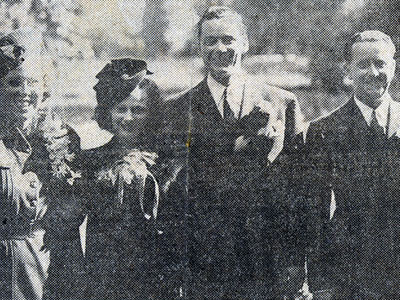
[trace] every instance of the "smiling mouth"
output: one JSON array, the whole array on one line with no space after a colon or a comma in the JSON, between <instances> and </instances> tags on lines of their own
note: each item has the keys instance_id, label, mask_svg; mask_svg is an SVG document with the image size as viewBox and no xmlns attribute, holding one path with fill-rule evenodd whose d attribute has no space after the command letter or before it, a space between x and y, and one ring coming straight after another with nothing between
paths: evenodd
<instances>
[{"instance_id":1,"label":"smiling mouth","mask_svg":"<svg viewBox=\"0 0 400 300\"><path fill-rule=\"evenodd\" d=\"M134 121L136 122L121 122L119 125L120 130L124 132L134 132L140 130L141 130L142 126L142 122L138 121Z\"/></svg>"},{"instance_id":2,"label":"smiling mouth","mask_svg":"<svg viewBox=\"0 0 400 300\"><path fill-rule=\"evenodd\" d=\"M223 53L212 53L210 56L209 60L212 66L216 68L227 68L232 65L234 64L234 53L233 53L230 51Z\"/></svg>"}]
</instances>

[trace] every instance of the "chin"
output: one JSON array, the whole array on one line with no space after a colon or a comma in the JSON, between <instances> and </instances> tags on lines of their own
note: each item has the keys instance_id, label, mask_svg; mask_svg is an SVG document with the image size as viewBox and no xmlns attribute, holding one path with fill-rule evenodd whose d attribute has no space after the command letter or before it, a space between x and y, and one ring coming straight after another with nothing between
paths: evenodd
<instances>
[{"instance_id":1,"label":"chin","mask_svg":"<svg viewBox=\"0 0 400 300\"><path fill-rule=\"evenodd\" d=\"M377 99L381 98L384 94L384 90L376 90L374 91L365 91L365 95L369 98L372 99Z\"/></svg>"},{"instance_id":2,"label":"chin","mask_svg":"<svg viewBox=\"0 0 400 300\"><path fill-rule=\"evenodd\" d=\"M214 79L228 80L231 76L232 75L230 71L228 69L224 68L225 69L214 69L211 71L211 75L212 73L213 77L215 77Z\"/></svg>"},{"instance_id":3,"label":"chin","mask_svg":"<svg viewBox=\"0 0 400 300\"><path fill-rule=\"evenodd\" d=\"M212 69L214 71L212 72L224 74L229 74L230 72L230 67L216 67Z\"/></svg>"}]
</instances>

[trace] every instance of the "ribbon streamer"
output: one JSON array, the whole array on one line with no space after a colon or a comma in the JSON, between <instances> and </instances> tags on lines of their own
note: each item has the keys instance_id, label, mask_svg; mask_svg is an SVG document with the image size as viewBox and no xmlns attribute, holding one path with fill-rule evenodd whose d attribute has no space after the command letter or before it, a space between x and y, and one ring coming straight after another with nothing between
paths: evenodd
<instances>
[{"instance_id":1,"label":"ribbon streamer","mask_svg":"<svg viewBox=\"0 0 400 300\"><path fill-rule=\"evenodd\" d=\"M122 204L124 196L124 184L131 184L133 179L136 178L138 182L139 202L140 207L145 219L150 220L153 216L154 220L157 218L160 196L159 185L155 177L147 168L146 164L153 165L156 158L156 154L148 152L141 152L135 149L122 159L116 162L114 169L117 168L117 178L113 180L112 171L110 175L113 185L117 180L117 198L119 203ZM147 178L150 178L154 183L154 192L152 213L150 214L146 213L144 206L144 202L145 186Z\"/></svg>"}]
</instances>

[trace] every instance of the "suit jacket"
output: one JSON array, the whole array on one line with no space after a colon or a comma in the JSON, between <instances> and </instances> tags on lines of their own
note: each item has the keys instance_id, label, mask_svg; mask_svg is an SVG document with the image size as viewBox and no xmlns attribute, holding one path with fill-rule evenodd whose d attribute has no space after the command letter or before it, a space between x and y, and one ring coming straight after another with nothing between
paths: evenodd
<instances>
[{"instance_id":1,"label":"suit jacket","mask_svg":"<svg viewBox=\"0 0 400 300\"><path fill-rule=\"evenodd\" d=\"M196 87L168 102L165 109L163 143L167 145L164 155L178 160L183 159L183 171L176 183L183 191L186 210L184 224L186 231L186 247L183 254L186 258L188 291L191 298L197 299L205 294L210 298L249 298L271 295L277 275L273 270L277 264L271 253L279 246L270 238L265 240L265 232L272 233L264 226L280 227L271 220L277 220L284 205L276 205L287 189L287 178L283 179L282 170L289 165L287 155L281 154L284 159L273 159L281 152L289 153L296 141L303 140L298 135L301 130L300 122L302 118L295 96L291 93L271 86L257 86L246 81L243 95L242 118L234 122L229 122L221 117L205 80L202 80ZM265 136L256 135L259 129L267 126L268 122L287 125L283 134L272 141ZM234 151L235 140L241 136L250 137L250 143L240 151ZM174 196L181 195L173 186ZM275 110L269 111L270 103ZM270 160L274 160L270 167Z\"/></svg>"},{"instance_id":2,"label":"suit jacket","mask_svg":"<svg viewBox=\"0 0 400 300\"><path fill-rule=\"evenodd\" d=\"M310 260L310 283L312 290L333 289L334 296L339 299L370 298L376 299L380 297L394 299L400 296L398 289L400 282L400 244L399 240L400 228L399 220L400 174L398 170L400 163L400 141L399 137L400 119L400 104L394 101L390 102L387 136L375 134L367 124L353 98L329 116L311 124L307 136L307 145L309 168L309 190L312 191L315 210L311 219L315 235L310 240L316 242L311 245L312 253Z\"/></svg>"}]
</instances>

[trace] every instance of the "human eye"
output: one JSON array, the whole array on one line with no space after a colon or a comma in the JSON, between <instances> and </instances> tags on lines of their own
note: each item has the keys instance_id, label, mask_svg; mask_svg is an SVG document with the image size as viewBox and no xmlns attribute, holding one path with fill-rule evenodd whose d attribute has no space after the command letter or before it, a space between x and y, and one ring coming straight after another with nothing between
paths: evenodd
<instances>
[{"instance_id":1,"label":"human eye","mask_svg":"<svg viewBox=\"0 0 400 300\"><path fill-rule=\"evenodd\" d=\"M357 63L357 67L361 69L365 69L368 68L369 64L368 60L362 60Z\"/></svg>"},{"instance_id":2,"label":"human eye","mask_svg":"<svg viewBox=\"0 0 400 300\"><path fill-rule=\"evenodd\" d=\"M127 107L125 106L118 106L116 110L117 110L117 113L126 113L127 111Z\"/></svg>"},{"instance_id":3,"label":"human eye","mask_svg":"<svg viewBox=\"0 0 400 300\"><path fill-rule=\"evenodd\" d=\"M382 60L378 60L374 61L374 64L376 68L380 69L386 66L386 62Z\"/></svg>"},{"instance_id":4,"label":"human eye","mask_svg":"<svg viewBox=\"0 0 400 300\"><path fill-rule=\"evenodd\" d=\"M232 44L232 43L235 39L231 36L225 36L221 38L223 44L228 45Z\"/></svg>"},{"instance_id":5,"label":"human eye","mask_svg":"<svg viewBox=\"0 0 400 300\"><path fill-rule=\"evenodd\" d=\"M36 79L30 78L27 79L27 83L29 86L33 86L39 83L40 82Z\"/></svg>"},{"instance_id":6,"label":"human eye","mask_svg":"<svg viewBox=\"0 0 400 300\"><path fill-rule=\"evenodd\" d=\"M215 45L216 44L218 39L216 37L210 36L208 36L204 38L203 41L204 45L209 46Z\"/></svg>"}]
</instances>

